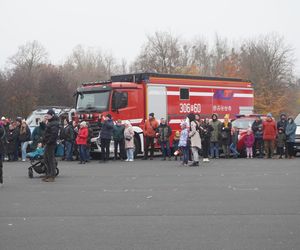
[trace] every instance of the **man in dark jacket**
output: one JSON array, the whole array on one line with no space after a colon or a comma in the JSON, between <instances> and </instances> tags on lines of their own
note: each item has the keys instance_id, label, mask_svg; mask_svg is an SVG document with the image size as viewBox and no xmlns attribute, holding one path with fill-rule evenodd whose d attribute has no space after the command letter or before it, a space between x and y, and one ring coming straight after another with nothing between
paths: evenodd
<instances>
[{"instance_id":1,"label":"man in dark jacket","mask_svg":"<svg viewBox=\"0 0 300 250\"><path fill-rule=\"evenodd\" d=\"M65 150L65 159L68 161L72 161L73 159L73 147L75 139L73 126L72 121L65 120L64 123L64 127L61 134L61 138L64 142Z\"/></svg>"},{"instance_id":2,"label":"man in dark jacket","mask_svg":"<svg viewBox=\"0 0 300 250\"><path fill-rule=\"evenodd\" d=\"M110 114L107 114L104 119L104 120L100 125L101 128L100 133L101 152L102 162L109 160L110 148L110 144L113 132L113 128L114 126L112 118Z\"/></svg>"},{"instance_id":3,"label":"man in dark jacket","mask_svg":"<svg viewBox=\"0 0 300 250\"><path fill-rule=\"evenodd\" d=\"M0 188L2 187L3 183L3 161L4 149L4 145L5 131L4 127L1 123L0 125Z\"/></svg>"},{"instance_id":4,"label":"man in dark jacket","mask_svg":"<svg viewBox=\"0 0 300 250\"><path fill-rule=\"evenodd\" d=\"M279 129L280 127L283 131L282 130L283 134L285 134L286 128L288 123L286 114L282 113L280 116L280 120L277 123L277 129L279 133ZM289 151L285 150L285 158L289 157L288 156L288 152ZM279 154L279 150L280 151L277 147L277 154ZM287 150L287 144L286 142L285 147Z\"/></svg>"},{"instance_id":5,"label":"man in dark jacket","mask_svg":"<svg viewBox=\"0 0 300 250\"><path fill-rule=\"evenodd\" d=\"M47 111L46 118L47 122L43 141L44 145L45 143L45 148L44 159L46 167L46 175L44 179L43 177L43 181L48 182L54 182L56 175L56 167L57 163L55 157L55 150L57 145L57 141L59 132L59 123L58 118L55 114L55 112L51 109Z\"/></svg>"},{"instance_id":6,"label":"man in dark jacket","mask_svg":"<svg viewBox=\"0 0 300 250\"><path fill-rule=\"evenodd\" d=\"M257 115L255 120L252 125L252 129L255 139L254 145L253 148L254 158L257 154L257 149L259 152L259 156L257 157L262 158L263 156L263 150L264 146L263 137L263 131L262 120L260 115Z\"/></svg>"},{"instance_id":7,"label":"man in dark jacket","mask_svg":"<svg viewBox=\"0 0 300 250\"><path fill-rule=\"evenodd\" d=\"M119 146L120 153L120 157L121 159L125 159L125 147L124 134L124 130L125 128L123 124L122 126L122 121L120 120L118 120L114 126L113 131L114 149L114 159L117 160L118 158L118 148Z\"/></svg>"},{"instance_id":8,"label":"man in dark jacket","mask_svg":"<svg viewBox=\"0 0 300 250\"><path fill-rule=\"evenodd\" d=\"M158 140L160 144L162 153L163 153L163 160L166 160L166 156L168 156L169 160L171 160L170 141L170 137L172 133L170 126L169 126L164 118L161 118L160 123L160 124L157 129L157 134Z\"/></svg>"}]
</instances>

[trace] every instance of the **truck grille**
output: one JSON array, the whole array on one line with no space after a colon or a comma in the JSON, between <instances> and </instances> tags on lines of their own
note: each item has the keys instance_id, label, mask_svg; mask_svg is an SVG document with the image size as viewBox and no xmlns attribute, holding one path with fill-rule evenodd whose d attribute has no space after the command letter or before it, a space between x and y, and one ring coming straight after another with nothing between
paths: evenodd
<instances>
[{"instance_id":1,"label":"truck grille","mask_svg":"<svg viewBox=\"0 0 300 250\"><path fill-rule=\"evenodd\" d=\"M99 136L100 128L97 122L89 122L90 128L91 128L93 132L92 134L92 138L97 137Z\"/></svg>"}]
</instances>

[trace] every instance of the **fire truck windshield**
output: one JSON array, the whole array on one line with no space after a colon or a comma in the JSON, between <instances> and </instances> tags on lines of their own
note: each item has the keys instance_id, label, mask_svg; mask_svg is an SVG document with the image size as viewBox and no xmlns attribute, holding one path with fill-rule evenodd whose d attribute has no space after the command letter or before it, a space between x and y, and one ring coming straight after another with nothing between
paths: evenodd
<instances>
[{"instance_id":1,"label":"fire truck windshield","mask_svg":"<svg viewBox=\"0 0 300 250\"><path fill-rule=\"evenodd\" d=\"M93 111L91 110L98 111L106 111L108 110L109 98L110 93L111 92L108 91L104 92L85 92L87 93L82 92L78 94L77 101L76 109L79 111L86 111L84 110Z\"/></svg>"}]
</instances>

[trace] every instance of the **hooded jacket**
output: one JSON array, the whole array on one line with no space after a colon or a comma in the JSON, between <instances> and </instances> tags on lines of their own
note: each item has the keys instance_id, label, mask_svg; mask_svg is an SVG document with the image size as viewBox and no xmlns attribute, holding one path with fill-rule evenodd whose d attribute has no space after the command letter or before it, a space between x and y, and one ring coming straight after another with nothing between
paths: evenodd
<instances>
[{"instance_id":1,"label":"hooded jacket","mask_svg":"<svg viewBox=\"0 0 300 250\"><path fill-rule=\"evenodd\" d=\"M275 121L271 118L267 118L263 123L263 139L266 140L274 140L276 139L277 131L277 127Z\"/></svg>"},{"instance_id":2,"label":"hooded jacket","mask_svg":"<svg viewBox=\"0 0 300 250\"><path fill-rule=\"evenodd\" d=\"M297 126L294 121L293 118L291 123L288 122L286 128L285 133L287 138L287 142L295 142L295 137Z\"/></svg>"},{"instance_id":3,"label":"hooded jacket","mask_svg":"<svg viewBox=\"0 0 300 250\"><path fill-rule=\"evenodd\" d=\"M79 145L87 145L88 133L88 128L86 127L81 127L79 130L78 134L76 138L76 144Z\"/></svg>"}]
</instances>

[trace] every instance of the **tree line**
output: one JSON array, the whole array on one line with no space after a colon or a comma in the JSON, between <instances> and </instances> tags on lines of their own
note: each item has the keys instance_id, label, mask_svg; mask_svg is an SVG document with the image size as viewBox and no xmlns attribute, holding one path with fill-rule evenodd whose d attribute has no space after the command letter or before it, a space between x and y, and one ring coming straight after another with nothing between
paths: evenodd
<instances>
[{"instance_id":1,"label":"tree line","mask_svg":"<svg viewBox=\"0 0 300 250\"><path fill-rule=\"evenodd\" d=\"M255 113L262 113L272 112L276 117L283 111L294 115L298 112L300 104L300 81L294 74L294 57L293 48L287 45L282 37L277 34L271 34L243 41L237 44L231 43L226 39L216 36L212 45L203 38L198 38L190 41L186 41L168 32L155 32L154 34L147 36L145 42L135 60L130 64L125 60L119 61L112 55L95 49L85 48L78 44L61 65L53 65L48 58L48 53L44 46L36 40L20 46L15 54L8 58L9 69L0 70L0 113L11 117L20 116L25 117L38 106L51 105L74 106L74 100L73 95L76 88L83 82L109 79L111 75L140 72L151 72L177 74L187 74L207 76L233 77L252 80L255 91Z\"/></svg>"}]
</instances>

